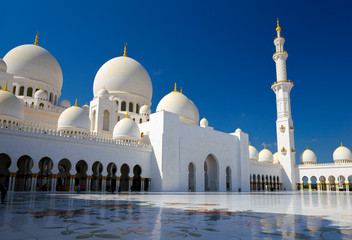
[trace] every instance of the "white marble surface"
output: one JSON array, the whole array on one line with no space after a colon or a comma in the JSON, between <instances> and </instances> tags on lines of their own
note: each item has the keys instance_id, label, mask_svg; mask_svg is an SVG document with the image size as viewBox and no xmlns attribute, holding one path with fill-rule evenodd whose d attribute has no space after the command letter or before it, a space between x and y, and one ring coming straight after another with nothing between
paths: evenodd
<instances>
[{"instance_id":1,"label":"white marble surface","mask_svg":"<svg viewBox=\"0 0 352 240\"><path fill-rule=\"evenodd\" d=\"M351 194L344 192L281 192L279 193L144 193L110 194L75 194L17 193L9 194L6 204L0 205L0 225L1 239L149 239L179 239L183 238L214 239L302 239L310 238L317 239L352 239L352 224Z\"/></svg>"}]
</instances>

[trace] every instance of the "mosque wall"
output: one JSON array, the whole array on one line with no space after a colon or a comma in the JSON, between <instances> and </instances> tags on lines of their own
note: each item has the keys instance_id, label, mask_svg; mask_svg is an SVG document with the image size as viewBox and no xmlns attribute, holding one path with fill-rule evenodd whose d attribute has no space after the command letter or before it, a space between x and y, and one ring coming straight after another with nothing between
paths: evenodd
<instances>
[{"instance_id":1,"label":"mosque wall","mask_svg":"<svg viewBox=\"0 0 352 240\"><path fill-rule=\"evenodd\" d=\"M154 150L154 160L158 167L161 180L160 191L237 191L243 184L244 188L250 188L246 184L242 182L241 161L241 154L247 153L248 159L248 135L242 134L242 144L237 136L219 132L207 128L203 128L189 124L180 122L178 115L164 111L150 115L150 122L140 125L141 131L148 133ZM215 182L212 186L207 186L207 182ZM192 166L192 172L190 172L190 163ZM190 184L190 177L194 182Z\"/></svg>"}]
</instances>

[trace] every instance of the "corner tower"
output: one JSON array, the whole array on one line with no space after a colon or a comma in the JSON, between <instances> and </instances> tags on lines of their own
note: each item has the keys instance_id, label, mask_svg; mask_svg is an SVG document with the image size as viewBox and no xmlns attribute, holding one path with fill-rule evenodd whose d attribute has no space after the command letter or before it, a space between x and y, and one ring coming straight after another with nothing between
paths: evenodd
<instances>
[{"instance_id":1,"label":"corner tower","mask_svg":"<svg viewBox=\"0 0 352 240\"><path fill-rule=\"evenodd\" d=\"M284 171L282 177L283 187L289 190L295 190L295 157L294 134L294 128L291 114L290 93L291 90L294 85L292 81L287 80L286 61L289 54L284 49L285 38L281 36L281 28L279 25L279 20L277 20L277 36L274 40L274 44L276 48L276 51L273 55L273 59L276 64L276 76L277 80L270 86L276 95L277 115L276 125L277 133L277 144L279 156L279 161L282 166Z\"/></svg>"}]
</instances>

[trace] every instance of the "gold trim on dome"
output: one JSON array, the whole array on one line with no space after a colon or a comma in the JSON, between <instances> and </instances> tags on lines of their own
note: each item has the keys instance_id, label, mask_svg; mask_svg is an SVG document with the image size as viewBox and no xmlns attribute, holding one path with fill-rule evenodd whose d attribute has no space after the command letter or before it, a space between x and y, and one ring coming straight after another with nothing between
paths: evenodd
<instances>
[{"instance_id":1,"label":"gold trim on dome","mask_svg":"<svg viewBox=\"0 0 352 240\"><path fill-rule=\"evenodd\" d=\"M279 52L275 52L273 55L273 56L280 53L287 53L287 51L277 51Z\"/></svg>"},{"instance_id":2,"label":"gold trim on dome","mask_svg":"<svg viewBox=\"0 0 352 240\"><path fill-rule=\"evenodd\" d=\"M37 31L35 39L34 45L38 46L38 39L39 31Z\"/></svg>"},{"instance_id":3,"label":"gold trim on dome","mask_svg":"<svg viewBox=\"0 0 352 240\"><path fill-rule=\"evenodd\" d=\"M282 153L286 153L287 151L284 146L281 150Z\"/></svg>"}]
</instances>

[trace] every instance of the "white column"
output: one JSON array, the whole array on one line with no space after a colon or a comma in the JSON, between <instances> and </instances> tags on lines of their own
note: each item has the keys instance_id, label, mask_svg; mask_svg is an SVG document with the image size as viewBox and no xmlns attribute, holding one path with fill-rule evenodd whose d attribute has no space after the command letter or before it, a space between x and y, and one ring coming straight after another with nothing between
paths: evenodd
<instances>
[{"instance_id":1,"label":"white column","mask_svg":"<svg viewBox=\"0 0 352 240\"><path fill-rule=\"evenodd\" d=\"M310 180L308 181L309 191L312 191L311 182Z\"/></svg>"},{"instance_id":2,"label":"white column","mask_svg":"<svg viewBox=\"0 0 352 240\"><path fill-rule=\"evenodd\" d=\"M106 181L107 177L106 176L102 176L102 192L105 192L106 190Z\"/></svg>"}]
</instances>

